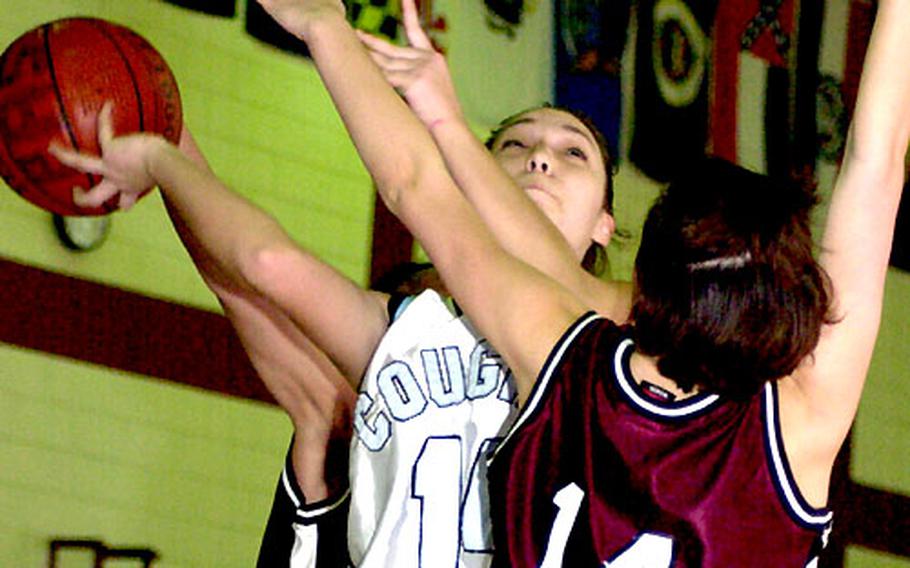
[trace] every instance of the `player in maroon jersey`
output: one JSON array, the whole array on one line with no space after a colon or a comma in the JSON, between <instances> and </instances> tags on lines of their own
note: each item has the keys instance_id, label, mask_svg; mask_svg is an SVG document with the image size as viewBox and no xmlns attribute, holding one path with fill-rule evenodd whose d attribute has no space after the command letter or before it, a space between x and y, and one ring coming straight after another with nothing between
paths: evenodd
<instances>
[{"instance_id":1,"label":"player in maroon jersey","mask_svg":"<svg viewBox=\"0 0 910 568\"><path fill-rule=\"evenodd\" d=\"M845 160L836 184L819 261L815 260L807 220L814 196L714 159L696 164L669 188L650 213L637 263L634 326L626 329L584 312L589 304L504 251L482 223L483 207L472 208L429 145L428 134L374 91L367 102L337 61L360 57L339 39L347 33L339 14L326 9L331 2L293 1L304 39L316 45L336 45L338 60L317 60L322 76L389 205L422 242L460 304L505 357L518 380L524 413L492 462L490 491L501 566L648 566L811 565L832 517L825 506L832 463L854 417L874 344L910 126L910 66L906 65L899 27L910 13L908 0L883 1L870 48ZM427 123L439 146L461 139L460 126L444 118ZM386 163L382 132L411 132L398 151L395 169ZM560 171L538 172L537 184L556 188ZM486 191L500 192L499 179L489 178ZM370 117L357 113L369 102Z\"/></svg>"},{"instance_id":2,"label":"player in maroon jersey","mask_svg":"<svg viewBox=\"0 0 910 568\"><path fill-rule=\"evenodd\" d=\"M636 288L631 327L623 328L585 312L584 303L500 249L444 172L421 171L419 178L380 187L392 208L421 240L461 305L504 356L518 379L524 407L514 428L491 462L490 491L499 564L503 566L812 566L832 518L825 506L832 464L855 415L878 328L889 249L901 189L910 124L910 71L899 28L910 16L910 1L882 2L872 38L843 166L837 179L818 263L808 229L812 194L714 159L695 164L669 187L649 213L636 262Z\"/></svg>"}]
</instances>

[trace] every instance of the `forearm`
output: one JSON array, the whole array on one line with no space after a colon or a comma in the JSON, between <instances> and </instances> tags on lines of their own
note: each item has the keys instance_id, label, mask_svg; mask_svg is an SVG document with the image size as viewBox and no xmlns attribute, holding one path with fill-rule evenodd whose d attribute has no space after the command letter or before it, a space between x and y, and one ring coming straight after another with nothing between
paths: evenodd
<instances>
[{"instance_id":1,"label":"forearm","mask_svg":"<svg viewBox=\"0 0 910 568\"><path fill-rule=\"evenodd\" d=\"M271 247L293 247L293 242L272 217L223 184L204 165L193 160L172 145L161 144L150 153L148 161L149 172L156 181L162 193L170 215L177 231L206 280L214 287L222 286L235 290L247 290L251 288L248 267L259 251Z\"/></svg>"},{"instance_id":2,"label":"forearm","mask_svg":"<svg viewBox=\"0 0 910 568\"><path fill-rule=\"evenodd\" d=\"M861 261L883 279L897 210L904 181L905 157L910 136L910 60L907 56L904 27L910 19L910 0L883 0L880 4L866 57L841 171L836 184L829 214L823 249L833 279L850 284L839 286L839 296L854 291L861 298L880 285L864 276L868 289L864 289L854 262ZM840 251L836 257L825 253L829 251Z\"/></svg>"},{"instance_id":3,"label":"forearm","mask_svg":"<svg viewBox=\"0 0 910 568\"><path fill-rule=\"evenodd\" d=\"M577 281L576 273L579 269L579 262L568 243L559 231L521 190L499 165L488 150L475 136L463 120L444 120L431 126L431 132L449 171L462 191L494 235L507 251L571 288Z\"/></svg>"},{"instance_id":4,"label":"forearm","mask_svg":"<svg viewBox=\"0 0 910 568\"><path fill-rule=\"evenodd\" d=\"M852 118L850 137L847 148L848 156L861 163L877 161L902 168L910 127L910 108L908 104L910 84L910 68L906 55L905 28L910 18L910 0L881 0L878 4L876 19L866 56L855 109Z\"/></svg>"},{"instance_id":5,"label":"forearm","mask_svg":"<svg viewBox=\"0 0 910 568\"><path fill-rule=\"evenodd\" d=\"M808 400L820 431L830 438L833 450L839 446L854 417L869 367L880 323L883 295L896 217L904 181L904 159L910 134L910 58L905 43L905 25L910 19L910 0L882 0L879 7L864 65L843 164L836 180L828 213L820 259L831 281L835 322L825 328L812 358L813 363L796 370L799 383Z\"/></svg>"},{"instance_id":6,"label":"forearm","mask_svg":"<svg viewBox=\"0 0 910 568\"><path fill-rule=\"evenodd\" d=\"M350 413L353 409L348 409L348 428L328 433L311 431L295 428L294 442L290 451L296 480L308 503L337 498L349 488L349 479L348 458L351 438L350 425Z\"/></svg>"},{"instance_id":7,"label":"forearm","mask_svg":"<svg viewBox=\"0 0 910 568\"><path fill-rule=\"evenodd\" d=\"M307 43L319 73L333 101L351 136L361 158L387 203L393 208L403 190L416 184L418 177L426 173L428 164L442 163L429 133L390 86L365 51L350 25L339 15L331 15L312 21L301 36Z\"/></svg>"},{"instance_id":8,"label":"forearm","mask_svg":"<svg viewBox=\"0 0 910 568\"><path fill-rule=\"evenodd\" d=\"M515 378L519 402L523 404L532 389L538 373L559 336L573 320L585 310L575 296L527 264L507 253L495 239L452 182L430 189L422 185L401 202L399 217L423 245L448 288L483 336L487 338L503 357Z\"/></svg>"}]
</instances>

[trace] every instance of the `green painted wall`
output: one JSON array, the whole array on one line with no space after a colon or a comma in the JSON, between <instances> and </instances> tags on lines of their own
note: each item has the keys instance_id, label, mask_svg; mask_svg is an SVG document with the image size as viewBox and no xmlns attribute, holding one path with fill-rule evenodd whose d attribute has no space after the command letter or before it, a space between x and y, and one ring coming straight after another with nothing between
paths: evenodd
<instances>
[{"instance_id":1,"label":"green painted wall","mask_svg":"<svg viewBox=\"0 0 910 568\"><path fill-rule=\"evenodd\" d=\"M161 554L160 568L252 566L290 434L289 422L279 409L0 345L0 511L0 567L45 566L48 540L55 537L93 537L115 545L151 546ZM275 215L294 237L356 281L365 282L368 274L373 200L372 186L310 62L264 46L244 33L242 18L216 19L152 0L3 0L0 19L0 47L40 23L75 14L102 17L131 27L151 41L169 62L180 84L186 120L214 168L227 183ZM102 248L87 254L70 253L55 240L48 215L0 186L0 256L205 309L218 310L216 300L202 284L169 223L157 193L145 198L129 214L115 214L112 232ZM471 30L444 38L455 70L479 87L466 91L464 79L458 82L470 119L484 129L499 116L547 99L551 77L549 65L549 11L545 5L534 10L517 42L486 30L481 6L455 1L435 3L453 29ZM494 83L472 65L480 53L504 81ZM529 55L542 64L519 70L510 64L519 55Z\"/></svg>"},{"instance_id":2,"label":"green painted wall","mask_svg":"<svg viewBox=\"0 0 910 568\"><path fill-rule=\"evenodd\" d=\"M43 566L48 539L57 536L100 537L114 545L151 545L163 555L159 567L250 566L253 561L291 427L278 409L0 345L0 511L0 566ZM153 0L3 0L0 46L39 23L69 15L97 15L132 27L155 44L172 66L181 86L186 119L219 176L274 214L299 241L359 282L367 277L373 195L370 183L310 63L260 45L243 31L242 19L225 20L203 16ZM102 249L81 256L67 251L55 241L48 215L0 187L0 256L215 311L218 304L200 281L169 224L157 194L146 198L127 214L115 214L113 231ZM480 132L505 115L547 99L551 82L550 2L535 2L515 41L487 30L480 1L438 0L433 5L447 18L450 30L443 38L466 114ZM910 361L902 342L910 311L910 276L895 271L889 278L882 335L855 430L853 475L859 482L910 495L910 417L904 408L910 394ZM625 163L618 178L617 213L619 225L633 234L629 242L610 251L615 275L628 277L644 212L658 188ZM910 562L851 548L850 567L910 566Z\"/></svg>"}]
</instances>

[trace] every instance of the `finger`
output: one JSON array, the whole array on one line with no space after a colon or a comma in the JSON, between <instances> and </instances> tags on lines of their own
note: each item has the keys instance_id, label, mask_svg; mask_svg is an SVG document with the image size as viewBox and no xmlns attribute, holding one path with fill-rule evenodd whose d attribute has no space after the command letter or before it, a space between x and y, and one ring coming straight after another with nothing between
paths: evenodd
<instances>
[{"instance_id":1,"label":"finger","mask_svg":"<svg viewBox=\"0 0 910 568\"><path fill-rule=\"evenodd\" d=\"M374 61L384 72L393 71L402 71L413 70L419 67L418 60L404 59L395 57L379 52L368 50L368 53Z\"/></svg>"},{"instance_id":2,"label":"finger","mask_svg":"<svg viewBox=\"0 0 910 568\"><path fill-rule=\"evenodd\" d=\"M373 60L380 69L385 80L394 88L398 90L407 89L414 81L414 77L413 66L409 65L402 66L393 61L390 61L381 54L370 52L369 53Z\"/></svg>"},{"instance_id":3,"label":"finger","mask_svg":"<svg viewBox=\"0 0 910 568\"><path fill-rule=\"evenodd\" d=\"M102 181L91 189L87 191L78 186L73 188L73 201L77 206L84 207L98 207L117 194L119 190L114 183L103 179Z\"/></svg>"},{"instance_id":4,"label":"finger","mask_svg":"<svg viewBox=\"0 0 910 568\"><path fill-rule=\"evenodd\" d=\"M387 73L386 66L388 62L388 57L380 53L370 50L366 51L370 57L383 74L385 77Z\"/></svg>"},{"instance_id":5,"label":"finger","mask_svg":"<svg viewBox=\"0 0 910 568\"><path fill-rule=\"evenodd\" d=\"M113 103L108 100L103 105L101 110L98 115L98 120L97 125L99 142L102 149L112 140L114 136L112 120Z\"/></svg>"},{"instance_id":6,"label":"finger","mask_svg":"<svg viewBox=\"0 0 910 568\"><path fill-rule=\"evenodd\" d=\"M405 94L414 82L414 78L412 74L406 71L389 71L385 73L385 77L388 83L402 94Z\"/></svg>"},{"instance_id":7,"label":"finger","mask_svg":"<svg viewBox=\"0 0 910 568\"><path fill-rule=\"evenodd\" d=\"M402 0L402 6L403 22L406 36L410 45L417 48L426 49L433 49L431 41L420 25L419 15L416 7L415 0Z\"/></svg>"},{"instance_id":8,"label":"finger","mask_svg":"<svg viewBox=\"0 0 910 568\"><path fill-rule=\"evenodd\" d=\"M48 148L48 152L65 165L83 172L99 175L104 175L103 164L102 160L97 157L79 153L73 150L65 148L56 143L52 142Z\"/></svg>"},{"instance_id":9,"label":"finger","mask_svg":"<svg viewBox=\"0 0 910 568\"><path fill-rule=\"evenodd\" d=\"M121 192L119 196L118 207L122 210L128 210L136 203L137 199L137 195L133 193L127 192Z\"/></svg>"},{"instance_id":10,"label":"finger","mask_svg":"<svg viewBox=\"0 0 910 568\"><path fill-rule=\"evenodd\" d=\"M389 57L409 59L414 59L421 56L421 52L413 48L398 46L378 37L361 30L356 30L357 36L361 41L369 50L381 53Z\"/></svg>"}]
</instances>

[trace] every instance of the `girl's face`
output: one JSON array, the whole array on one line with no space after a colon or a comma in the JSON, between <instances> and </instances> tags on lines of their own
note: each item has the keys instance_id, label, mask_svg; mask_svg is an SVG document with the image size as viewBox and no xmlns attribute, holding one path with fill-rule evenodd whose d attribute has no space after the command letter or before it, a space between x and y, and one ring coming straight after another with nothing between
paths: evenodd
<instances>
[{"instance_id":1,"label":"girl's face","mask_svg":"<svg viewBox=\"0 0 910 568\"><path fill-rule=\"evenodd\" d=\"M606 247L615 227L613 218L605 209L607 174L602 153L592 134L580 120L568 113L557 109L543 108L530 111L520 116L499 134L492 147L494 157L520 188L524 190L565 237L581 259L593 240Z\"/></svg>"}]
</instances>

